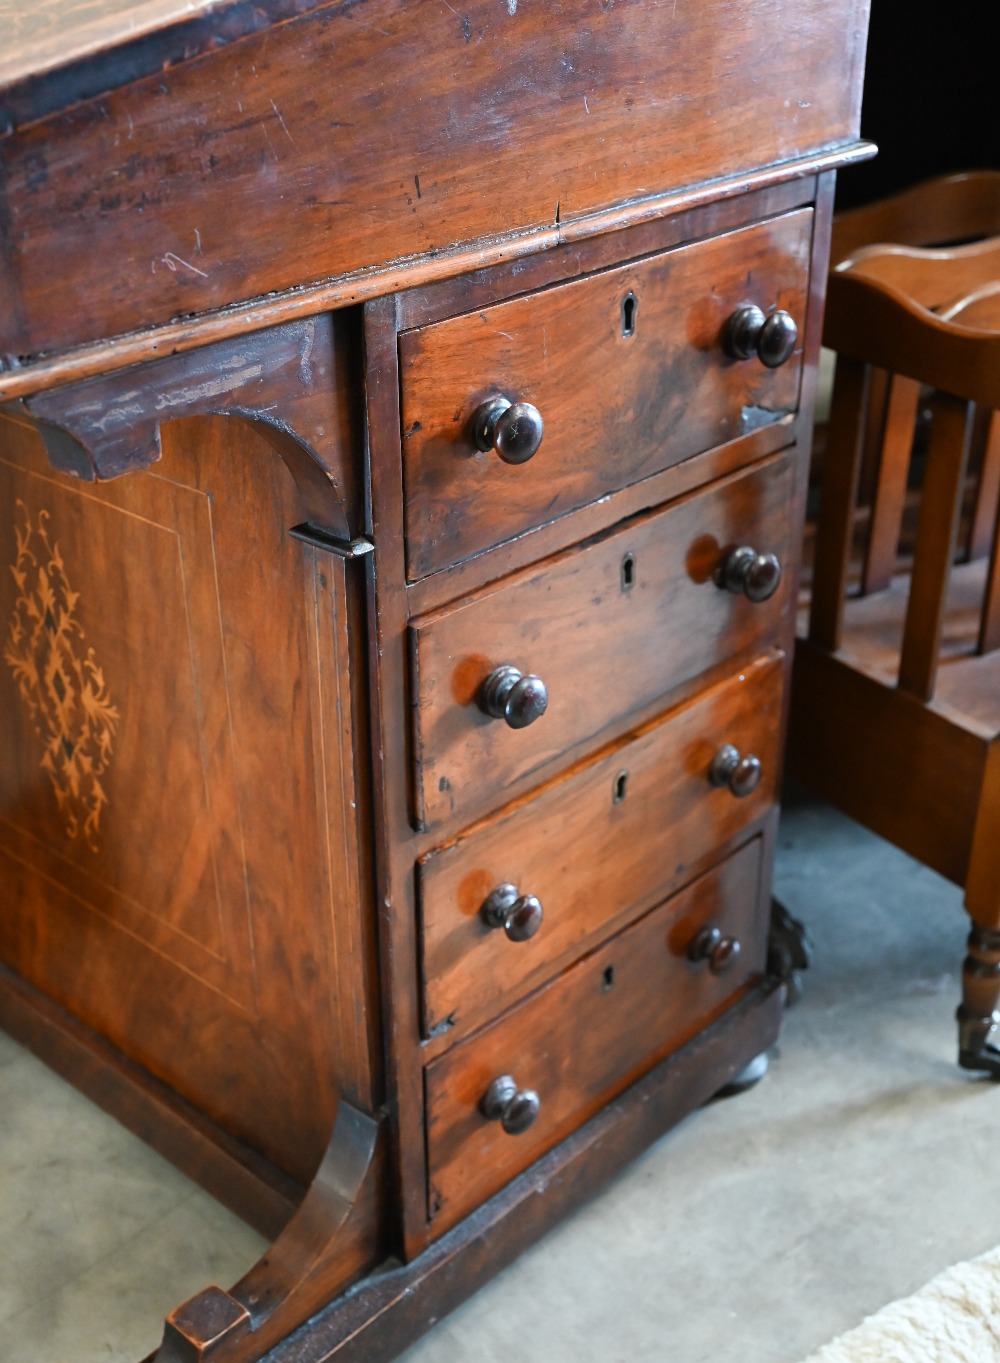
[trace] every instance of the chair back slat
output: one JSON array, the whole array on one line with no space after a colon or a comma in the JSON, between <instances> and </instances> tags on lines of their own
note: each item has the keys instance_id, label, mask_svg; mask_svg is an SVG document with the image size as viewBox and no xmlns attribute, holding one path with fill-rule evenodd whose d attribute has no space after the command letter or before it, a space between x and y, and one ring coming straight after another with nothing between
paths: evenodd
<instances>
[{"instance_id":1,"label":"chair back slat","mask_svg":"<svg viewBox=\"0 0 1000 1363\"><path fill-rule=\"evenodd\" d=\"M983 655L1000 647L1000 412L993 411L988 413L986 448L984 456L984 471L988 466L995 474L995 486L992 504L992 539L989 549L989 560L977 644L977 652Z\"/></svg>"},{"instance_id":2,"label":"chair back slat","mask_svg":"<svg viewBox=\"0 0 1000 1363\"><path fill-rule=\"evenodd\" d=\"M1000 420L996 411L978 406L973 426L970 458L975 484L974 500L970 517L966 556L968 562L990 555L995 532L997 509L1000 504Z\"/></svg>"},{"instance_id":3,"label":"chair back slat","mask_svg":"<svg viewBox=\"0 0 1000 1363\"><path fill-rule=\"evenodd\" d=\"M870 380L870 367L848 357L838 357L835 376L827 447L823 463L822 496L816 531L813 583L811 598L809 637L820 647L833 651L839 647L853 536L854 514L864 439Z\"/></svg>"},{"instance_id":4,"label":"chair back slat","mask_svg":"<svg viewBox=\"0 0 1000 1363\"><path fill-rule=\"evenodd\" d=\"M905 502L920 388L917 382L902 375L893 375L890 379L875 492L872 500L870 525L862 571L861 593L866 594L888 587L895 570Z\"/></svg>"},{"instance_id":5,"label":"chair back slat","mask_svg":"<svg viewBox=\"0 0 1000 1363\"><path fill-rule=\"evenodd\" d=\"M858 507L870 507L875 499L885 431L889 391L890 375L888 371L872 366L869 378L866 421L861 466L859 474Z\"/></svg>"},{"instance_id":6,"label":"chair back slat","mask_svg":"<svg viewBox=\"0 0 1000 1363\"><path fill-rule=\"evenodd\" d=\"M926 466L924 473L898 679L899 688L926 702L933 698L948 587L955 553L967 462L972 409L966 400L938 392L930 400L931 414Z\"/></svg>"}]
</instances>

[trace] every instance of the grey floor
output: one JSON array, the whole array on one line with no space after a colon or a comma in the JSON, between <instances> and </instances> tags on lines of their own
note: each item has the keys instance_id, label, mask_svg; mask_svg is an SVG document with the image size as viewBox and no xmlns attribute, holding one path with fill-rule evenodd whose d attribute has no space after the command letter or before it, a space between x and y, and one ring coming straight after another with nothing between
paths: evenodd
<instances>
[{"instance_id":1,"label":"grey floor","mask_svg":"<svg viewBox=\"0 0 1000 1363\"><path fill-rule=\"evenodd\" d=\"M405 1354L405 1363L794 1363L897 1295L906 1295L946 1266L1000 1244L1000 1202L996 1197L1000 1088L960 1073L953 1064L953 1020L965 928L959 892L833 812L798 795L789 801L783 823L776 890L812 932L817 954L802 1003L790 1012L767 1078L749 1094L704 1108L659 1142L602 1196L558 1229ZM129 1363L156 1346L163 1312L206 1283L237 1279L263 1247L259 1238L10 1042L0 1036L0 1354L1 1363Z\"/></svg>"}]
</instances>

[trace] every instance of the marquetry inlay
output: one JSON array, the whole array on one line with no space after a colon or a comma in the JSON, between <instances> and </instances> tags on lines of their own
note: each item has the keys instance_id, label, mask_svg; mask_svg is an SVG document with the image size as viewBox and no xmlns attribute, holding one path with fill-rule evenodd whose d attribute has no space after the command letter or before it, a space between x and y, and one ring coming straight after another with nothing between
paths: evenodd
<instances>
[{"instance_id":1,"label":"marquetry inlay","mask_svg":"<svg viewBox=\"0 0 1000 1363\"><path fill-rule=\"evenodd\" d=\"M97 852L100 821L107 799L102 780L111 759L113 740L120 715L109 697L102 668L97 663L93 648L85 646L85 634L77 614L80 593L73 590L58 544L49 537L49 511L39 510L34 520L26 504L18 499L19 523L15 527L17 553L11 570L18 592L5 641L4 659L12 671L24 706L45 749L40 764L49 777L69 839L82 838L91 850Z\"/></svg>"}]
</instances>

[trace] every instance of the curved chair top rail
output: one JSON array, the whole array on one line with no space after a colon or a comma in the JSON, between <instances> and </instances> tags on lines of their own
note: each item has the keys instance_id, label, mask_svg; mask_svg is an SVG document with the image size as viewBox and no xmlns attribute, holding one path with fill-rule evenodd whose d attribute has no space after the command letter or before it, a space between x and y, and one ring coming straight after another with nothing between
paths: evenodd
<instances>
[{"instance_id":1,"label":"curved chair top rail","mask_svg":"<svg viewBox=\"0 0 1000 1363\"><path fill-rule=\"evenodd\" d=\"M974 290L947 309L938 313L943 321L955 321L966 327L987 331L991 330L1000 331L1000 280L995 280Z\"/></svg>"},{"instance_id":2,"label":"curved chair top rail","mask_svg":"<svg viewBox=\"0 0 1000 1363\"><path fill-rule=\"evenodd\" d=\"M839 213L834 220L831 248L831 261L837 263L855 255L860 248L876 242L925 247L972 240L1000 233L1000 170L982 170L936 177L873 203Z\"/></svg>"},{"instance_id":3,"label":"curved chair top rail","mask_svg":"<svg viewBox=\"0 0 1000 1363\"><path fill-rule=\"evenodd\" d=\"M901 246L868 247L830 272L824 343L841 353L991 407L1000 407L1000 236L976 244L947 250L925 250Z\"/></svg>"},{"instance_id":4,"label":"curved chair top rail","mask_svg":"<svg viewBox=\"0 0 1000 1363\"><path fill-rule=\"evenodd\" d=\"M901 293L919 306L940 315L971 293L1000 280L1000 234L980 241L958 247L927 249L893 244L869 245L835 267L834 274L851 273Z\"/></svg>"}]
</instances>

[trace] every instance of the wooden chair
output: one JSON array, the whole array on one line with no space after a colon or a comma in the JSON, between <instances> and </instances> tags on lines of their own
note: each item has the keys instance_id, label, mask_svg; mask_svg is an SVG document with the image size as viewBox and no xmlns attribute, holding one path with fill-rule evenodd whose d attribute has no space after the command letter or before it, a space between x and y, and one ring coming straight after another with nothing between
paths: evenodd
<instances>
[{"instance_id":1,"label":"wooden chair","mask_svg":"<svg viewBox=\"0 0 1000 1363\"><path fill-rule=\"evenodd\" d=\"M835 266L853 257L862 249L880 243L925 247L943 247L1000 234L1000 171L984 170L938 176L875 202L836 215L831 238L831 263ZM858 490L857 517L863 521L877 505L884 513L876 546L863 558L863 591L885 588L893 570L895 543L893 529L903 516L903 504L897 499L906 493L895 476L901 462L908 461L915 434L919 434L918 385L902 375L893 376L872 366L868 378L866 416ZM969 513L962 522L968 537L967 551L974 558L986 554L992 525L992 508L1000 489L1000 448L990 449L987 413L979 412L973 431L967 477L975 492L979 514ZM814 441L814 468L822 463L823 440Z\"/></svg>"},{"instance_id":2,"label":"wooden chair","mask_svg":"<svg viewBox=\"0 0 1000 1363\"><path fill-rule=\"evenodd\" d=\"M838 355L815 549L808 637L797 641L789 750L789 772L846 812L961 886L972 922L959 1016L959 1064L1000 1078L1000 1045L996 1045L1000 980L1000 557L997 528L1000 460L1000 236L949 249L929 250L900 244L861 248L831 272L824 340ZM910 572L899 572L899 543L918 406L929 411ZM859 558L856 509L866 446L871 449L873 427L878 430L874 485ZM978 431L981 454L975 499L967 506L967 474ZM873 419L872 384L886 374L882 410ZM957 236L973 236L967 217ZM968 529L959 540L964 506ZM976 225L995 223L987 212Z\"/></svg>"}]
</instances>

